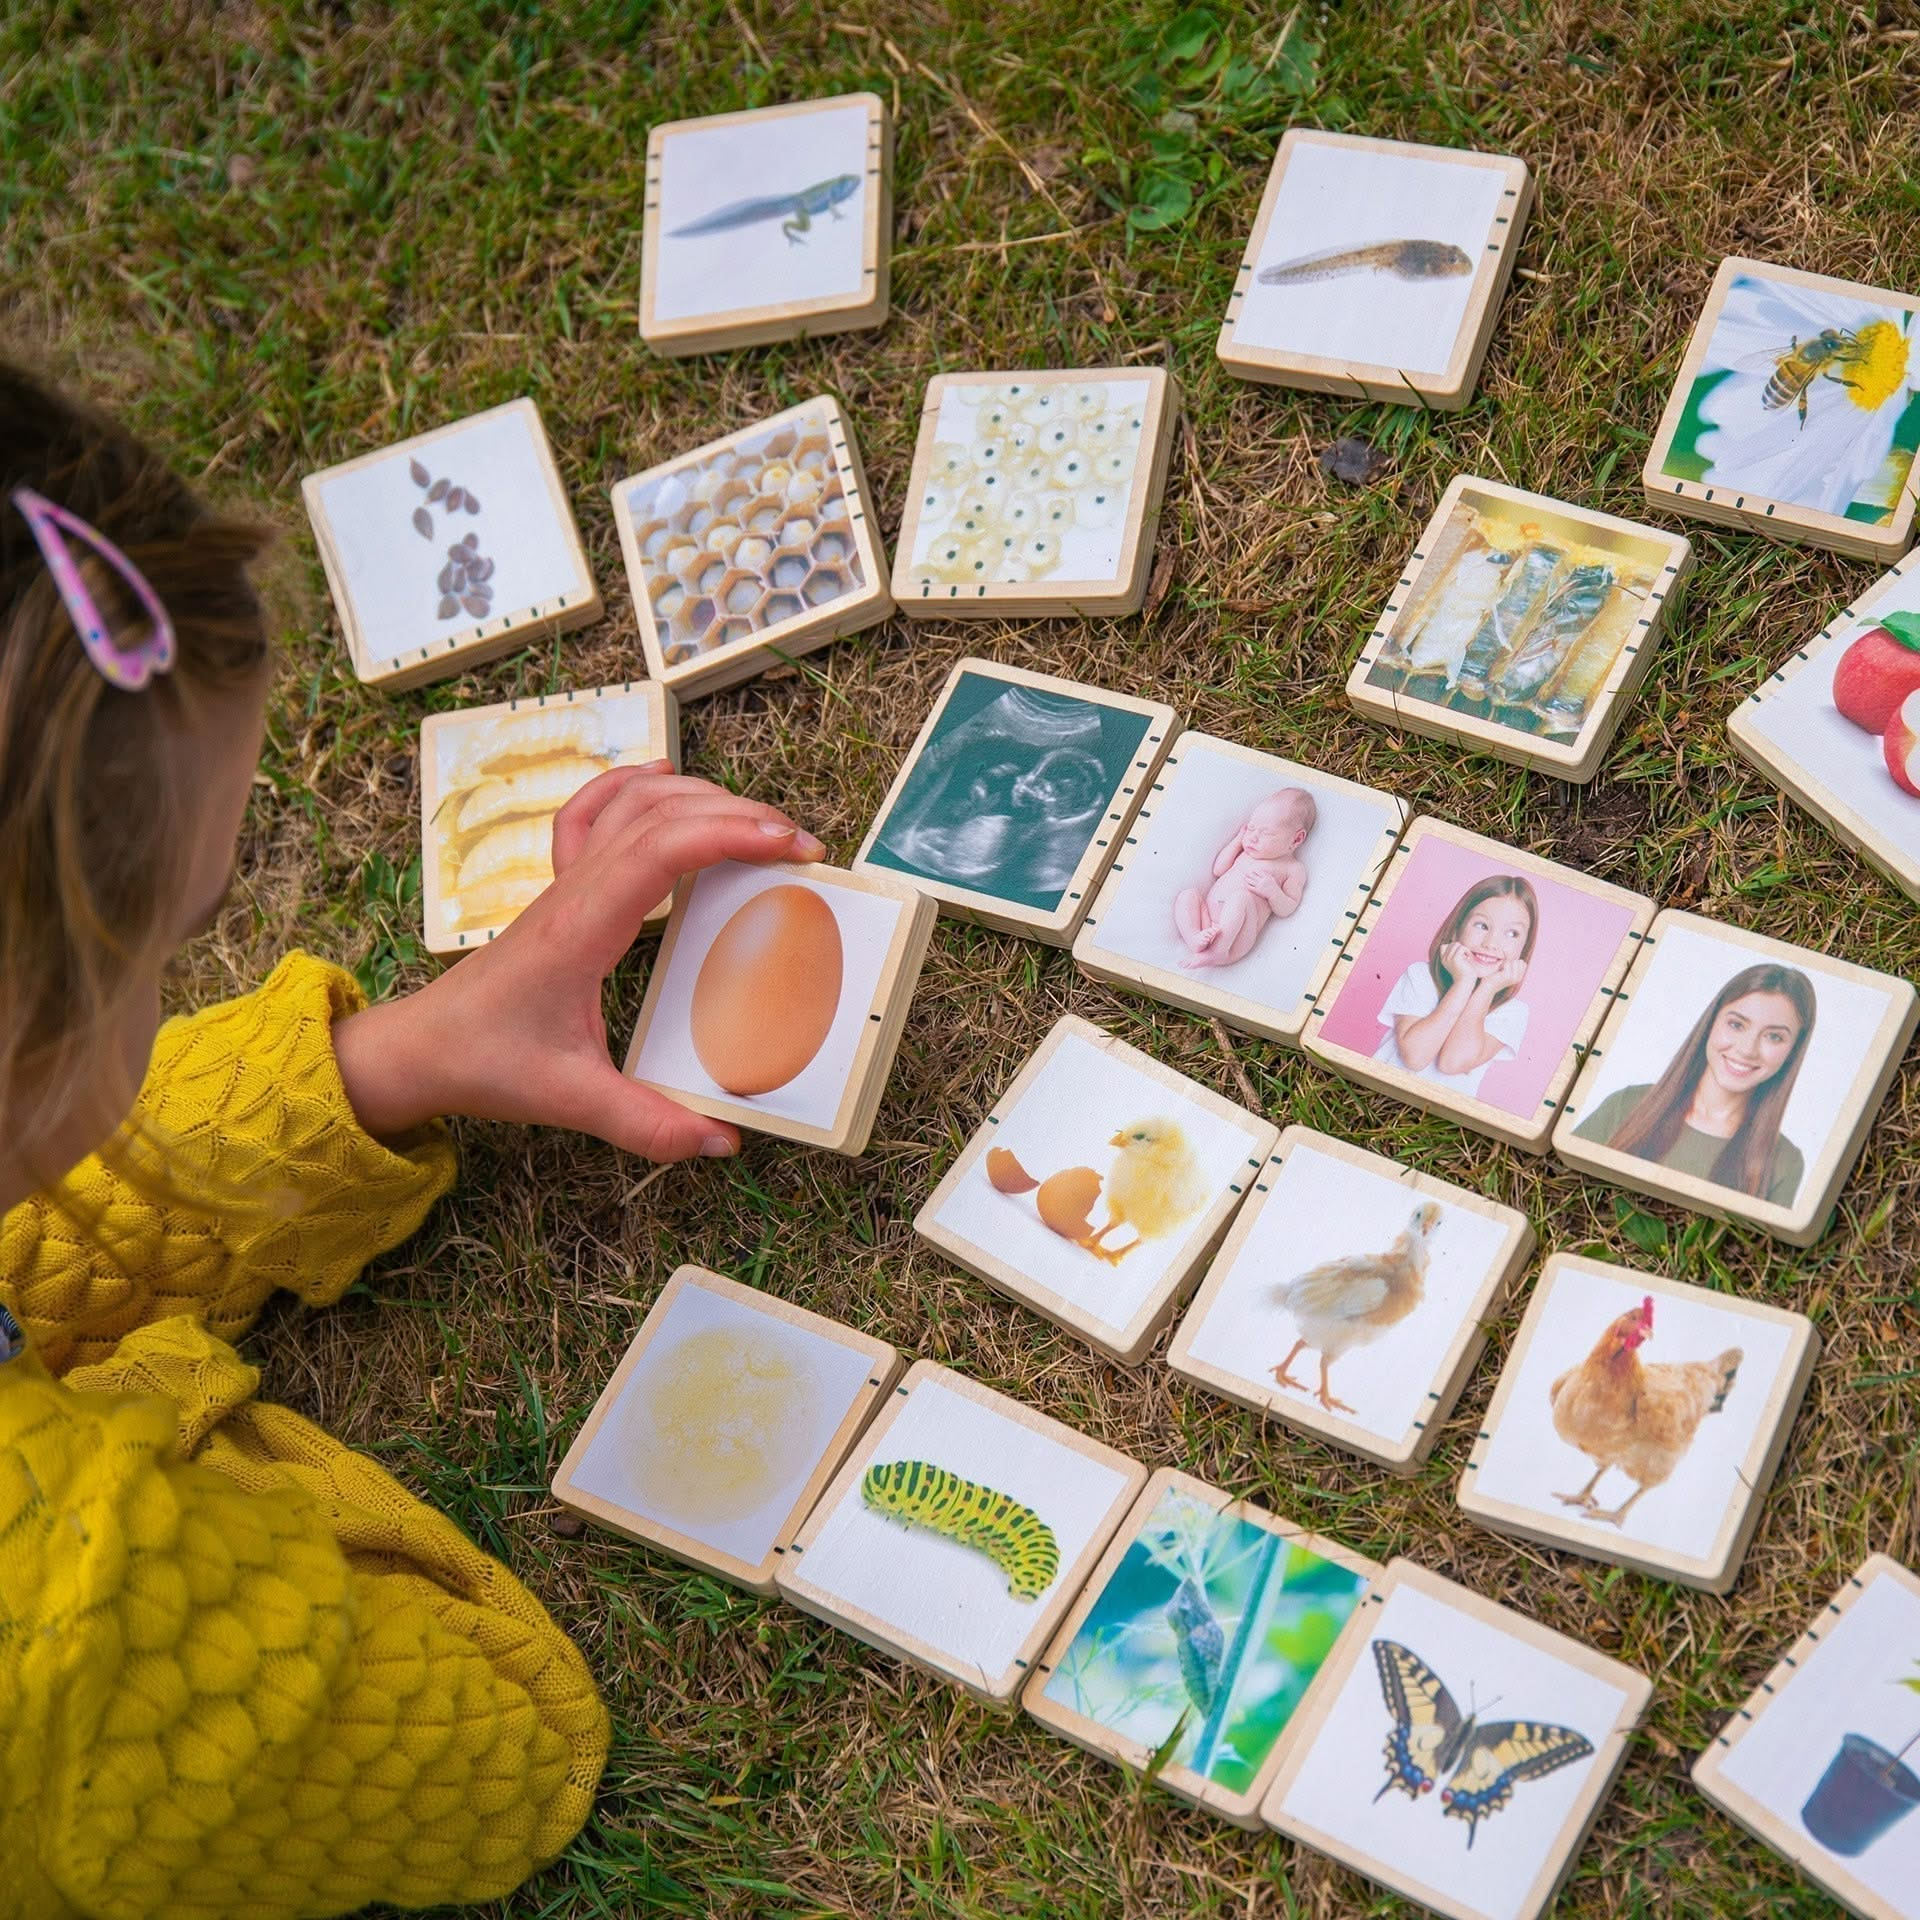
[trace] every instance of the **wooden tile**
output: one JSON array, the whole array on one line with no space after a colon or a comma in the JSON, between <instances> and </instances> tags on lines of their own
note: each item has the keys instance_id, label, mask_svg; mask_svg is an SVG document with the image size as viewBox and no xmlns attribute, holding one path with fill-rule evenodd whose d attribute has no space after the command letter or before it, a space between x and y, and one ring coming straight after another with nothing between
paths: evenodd
<instances>
[{"instance_id":1,"label":"wooden tile","mask_svg":"<svg viewBox=\"0 0 1920 1920\"><path fill-rule=\"evenodd\" d=\"M566 1456L551 1486L555 1500L613 1530L762 1594L770 1594L787 1545L900 1372L900 1356L890 1344L697 1266L683 1265L670 1276Z\"/></svg>"},{"instance_id":2,"label":"wooden tile","mask_svg":"<svg viewBox=\"0 0 1920 1920\"><path fill-rule=\"evenodd\" d=\"M934 1190L915 1220L915 1231L961 1265L1123 1365L1138 1365L1171 1316L1279 1136L1271 1124L1071 1014L1058 1021Z\"/></svg>"}]
</instances>

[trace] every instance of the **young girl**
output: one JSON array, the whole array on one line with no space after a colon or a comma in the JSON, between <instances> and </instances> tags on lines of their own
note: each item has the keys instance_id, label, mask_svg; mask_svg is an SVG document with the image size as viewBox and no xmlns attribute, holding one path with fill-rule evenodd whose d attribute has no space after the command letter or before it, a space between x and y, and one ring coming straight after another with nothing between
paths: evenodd
<instances>
[{"instance_id":1,"label":"young girl","mask_svg":"<svg viewBox=\"0 0 1920 1920\"><path fill-rule=\"evenodd\" d=\"M1373 1058L1469 1096L1477 1096L1486 1070L1495 1060L1516 1058L1527 1030L1528 1010L1516 997L1525 980L1537 936L1539 904L1529 881L1505 874L1483 880L1469 888L1432 939L1426 963L1410 963L1383 1003L1377 1018L1386 1031Z\"/></svg>"},{"instance_id":2,"label":"young girl","mask_svg":"<svg viewBox=\"0 0 1920 1920\"><path fill-rule=\"evenodd\" d=\"M500 1897L567 1844L585 1819L605 1755L608 1725L584 1661L515 1579L385 1473L291 1412L254 1399L257 1376L232 1348L279 1286L316 1305L338 1298L369 1258L410 1235L456 1173L443 1113L573 1126L660 1161L734 1152L738 1135L626 1080L607 1054L601 984L677 877L720 860L817 859L820 845L776 812L658 767L606 773L556 819L553 886L507 933L414 996L367 1009L347 974L291 954L258 992L161 1027L160 982L167 957L220 912L261 735L271 666L264 620L246 574L264 535L213 513L154 457L109 423L0 364L0 1838L0 1911L7 1916L309 1916Z\"/></svg>"},{"instance_id":3,"label":"young girl","mask_svg":"<svg viewBox=\"0 0 1920 1920\"><path fill-rule=\"evenodd\" d=\"M1658 1081L1620 1087L1574 1129L1577 1136L1775 1204L1790 1204L1805 1172L1802 1153L1780 1129L1815 1024L1817 1005L1812 982L1798 969L1764 963L1745 968L1726 983L1700 1017Z\"/></svg>"}]
</instances>

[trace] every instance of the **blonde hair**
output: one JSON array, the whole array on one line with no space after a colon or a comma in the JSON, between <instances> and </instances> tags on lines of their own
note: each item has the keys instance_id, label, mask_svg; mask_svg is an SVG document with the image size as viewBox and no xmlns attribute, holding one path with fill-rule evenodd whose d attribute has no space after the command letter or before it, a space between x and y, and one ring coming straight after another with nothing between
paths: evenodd
<instances>
[{"instance_id":1,"label":"blonde hair","mask_svg":"<svg viewBox=\"0 0 1920 1920\"><path fill-rule=\"evenodd\" d=\"M214 514L159 457L108 418L0 360L0 1136L26 1153L74 1110L78 1090L97 1084L132 995L147 989L176 929L196 815L193 796L173 773L167 744L211 697L241 688L264 670L269 646L265 617L246 570L270 540L267 528ZM115 690L90 663L28 525L10 495L24 485L87 522L126 553L165 605L176 633L176 666L138 693ZM77 543L70 543L95 601L114 633L136 638L145 618L127 583Z\"/></svg>"}]
</instances>

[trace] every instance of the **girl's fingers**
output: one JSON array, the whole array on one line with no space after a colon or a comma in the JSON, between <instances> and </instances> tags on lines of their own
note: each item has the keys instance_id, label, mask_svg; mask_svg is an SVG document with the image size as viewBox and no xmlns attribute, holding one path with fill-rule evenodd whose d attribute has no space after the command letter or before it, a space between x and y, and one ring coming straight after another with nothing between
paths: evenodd
<instances>
[{"instance_id":1,"label":"girl's fingers","mask_svg":"<svg viewBox=\"0 0 1920 1920\"><path fill-rule=\"evenodd\" d=\"M739 1132L727 1124L701 1116L621 1073L610 1061L602 1074L595 1074L583 1092L578 1125L621 1149L661 1164L701 1157L722 1157L739 1151Z\"/></svg>"},{"instance_id":2,"label":"girl's fingers","mask_svg":"<svg viewBox=\"0 0 1920 1920\"><path fill-rule=\"evenodd\" d=\"M671 763L663 759L645 766L617 767L598 776L581 789L554 815L552 861L556 876L565 871L585 848L593 827L635 783L643 783L671 771Z\"/></svg>"}]
</instances>

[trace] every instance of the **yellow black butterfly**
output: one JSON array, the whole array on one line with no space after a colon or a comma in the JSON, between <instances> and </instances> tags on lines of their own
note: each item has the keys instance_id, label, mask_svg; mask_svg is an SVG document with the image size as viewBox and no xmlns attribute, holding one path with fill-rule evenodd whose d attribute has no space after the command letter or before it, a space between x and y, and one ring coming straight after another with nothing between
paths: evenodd
<instances>
[{"instance_id":1,"label":"yellow black butterfly","mask_svg":"<svg viewBox=\"0 0 1920 1920\"><path fill-rule=\"evenodd\" d=\"M1523 1720L1480 1723L1476 1711L1463 1715L1446 1686L1425 1662L1399 1642L1377 1638L1372 1644L1385 1701L1394 1721L1385 1744L1387 1778L1374 1800L1396 1787L1414 1800L1431 1791L1442 1776L1448 1781L1441 1794L1445 1815L1467 1821L1469 1849L1480 1821L1509 1804L1516 1784L1538 1778L1592 1754L1592 1741L1568 1727Z\"/></svg>"}]
</instances>

